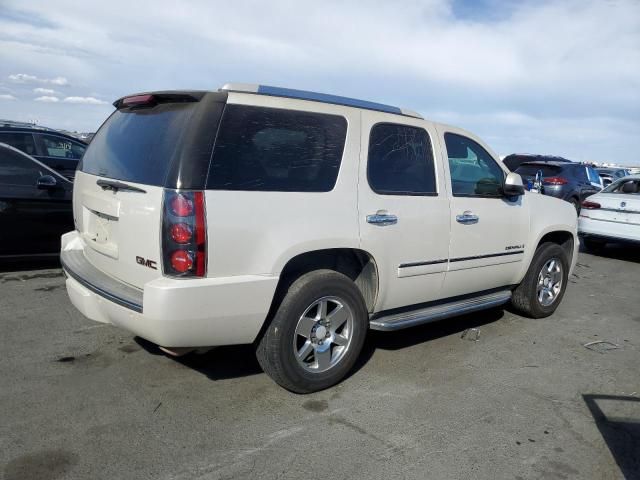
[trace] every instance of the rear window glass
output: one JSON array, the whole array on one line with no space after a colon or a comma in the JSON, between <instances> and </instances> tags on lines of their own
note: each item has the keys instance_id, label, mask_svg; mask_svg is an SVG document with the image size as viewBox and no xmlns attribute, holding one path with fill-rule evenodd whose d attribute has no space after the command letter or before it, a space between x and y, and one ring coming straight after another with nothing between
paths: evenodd
<instances>
[{"instance_id":1,"label":"rear window glass","mask_svg":"<svg viewBox=\"0 0 640 480\"><path fill-rule=\"evenodd\" d=\"M81 170L89 174L137 183L159 186L164 185L168 169L173 157L181 148L180 139L188 125L191 115L195 108L194 104L179 104L174 103L158 105L154 107L134 110L116 110L99 130L89 146L82 160Z\"/></svg>"},{"instance_id":2,"label":"rear window glass","mask_svg":"<svg viewBox=\"0 0 640 480\"><path fill-rule=\"evenodd\" d=\"M522 165L516 169L516 173L527 176L535 176L539 170L541 171L543 177L547 177L556 175L562 170L558 167L549 165Z\"/></svg>"},{"instance_id":3,"label":"rear window glass","mask_svg":"<svg viewBox=\"0 0 640 480\"><path fill-rule=\"evenodd\" d=\"M85 152L86 146L73 142L70 140L65 138L52 135L40 135L45 151L46 156L71 159L81 159Z\"/></svg>"},{"instance_id":4,"label":"rear window glass","mask_svg":"<svg viewBox=\"0 0 640 480\"><path fill-rule=\"evenodd\" d=\"M346 118L334 115L240 105L227 105L222 120L215 147L206 188L218 190L325 192L332 190L336 182L345 142L347 127Z\"/></svg>"}]
</instances>

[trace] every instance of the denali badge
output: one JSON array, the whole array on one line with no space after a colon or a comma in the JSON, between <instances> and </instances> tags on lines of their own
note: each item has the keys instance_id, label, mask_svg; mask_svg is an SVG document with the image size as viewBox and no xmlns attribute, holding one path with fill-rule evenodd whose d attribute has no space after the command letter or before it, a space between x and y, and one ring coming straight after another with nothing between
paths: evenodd
<instances>
[{"instance_id":1,"label":"denali badge","mask_svg":"<svg viewBox=\"0 0 640 480\"><path fill-rule=\"evenodd\" d=\"M525 245L523 243L522 245L517 245L507 246L506 245L505 250L511 250L524 249Z\"/></svg>"},{"instance_id":2,"label":"denali badge","mask_svg":"<svg viewBox=\"0 0 640 480\"><path fill-rule=\"evenodd\" d=\"M139 264L155 270L157 270L157 268L156 261L142 258L144 257L136 256L136 262Z\"/></svg>"}]
</instances>

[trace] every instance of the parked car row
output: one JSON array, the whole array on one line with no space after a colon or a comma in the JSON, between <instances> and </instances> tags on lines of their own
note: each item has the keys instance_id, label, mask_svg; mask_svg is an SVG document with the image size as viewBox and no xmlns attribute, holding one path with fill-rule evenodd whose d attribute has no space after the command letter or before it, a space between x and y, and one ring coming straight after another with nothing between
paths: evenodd
<instances>
[{"instance_id":1,"label":"parked car row","mask_svg":"<svg viewBox=\"0 0 640 480\"><path fill-rule=\"evenodd\" d=\"M88 144L76 138L58 131L36 126L0 124L0 142L11 146L26 153L72 181L78 164L86 150Z\"/></svg>"}]
</instances>

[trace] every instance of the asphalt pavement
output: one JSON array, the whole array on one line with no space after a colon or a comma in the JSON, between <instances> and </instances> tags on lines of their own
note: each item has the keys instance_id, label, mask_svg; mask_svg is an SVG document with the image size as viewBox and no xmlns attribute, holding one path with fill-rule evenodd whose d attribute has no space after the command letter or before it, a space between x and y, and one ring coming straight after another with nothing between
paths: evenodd
<instances>
[{"instance_id":1,"label":"asphalt pavement","mask_svg":"<svg viewBox=\"0 0 640 480\"><path fill-rule=\"evenodd\" d=\"M0 474L5 480L78 479L325 479L587 479L640 478L640 249L613 247L598 256L581 253L562 305L551 318L531 321L501 308L394 333L371 332L356 371L339 386L313 395L294 395L278 387L260 370L250 346L226 347L177 359L166 356L154 346L112 326L93 323L77 312L68 300L61 271L55 264L4 264L0 280Z\"/></svg>"}]
</instances>

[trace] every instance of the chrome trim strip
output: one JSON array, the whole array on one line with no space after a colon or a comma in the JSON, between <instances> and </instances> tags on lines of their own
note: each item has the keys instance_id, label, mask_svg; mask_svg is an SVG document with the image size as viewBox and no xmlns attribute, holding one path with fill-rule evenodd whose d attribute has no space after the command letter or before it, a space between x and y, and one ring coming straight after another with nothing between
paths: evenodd
<instances>
[{"instance_id":1,"label":"chrome trim strip","mask_svg":"<svg viewBox=\"0 0 640 480\"><path fill-rule=\"evenodd\" d=\"M446 263L449 261L446 259L442 259L440 260L429 261L417 262L413 262L400 264L398 268L408 268L412 267L425 266L439 264Z\"/></svg>"},{"instance_id":2,"label":"chrome trim strip","mask_svg":"<svg viewBox=\"0 0 640 480\"><path fill-rule=\"evenodd\" d=\"M481 255L476 256L464 257L455 258L450 260L450 262L457 262L473 260L489 258L494 257L508 256L510 255L523 254L525 250L516 250L518 251L501 252L501 253Z\"/></svg>"},{"instance_id":3,"label":"chrome trim strip","mask_svg":"<svg viewBox=\"0 0 640 480\"><path fill-rule=\"evenodd\" d=\"M505 290L484 295L478 297L455 301L450 303L433 306L411 311L384 316L370 320L370 328L374 330L385 331L390 331L402 329L459 315L489 308L501 305L509 301L512 294L510 290Z\"/></svg>"},{"instance_id":4,"label":"chrome trim strip","mask_svg":"<svg viewBox=\"0 0 640 480\"><path fill-rule=\"evenodd\" d=\"M139 290L124 284L108 276L97 269L86 260L81 250L71 250L61 252L60 259L64 273L77 281L86 288L96 294L119 305L139 313L143 313L143 292Z\"/></svg>"}]
</instances>

